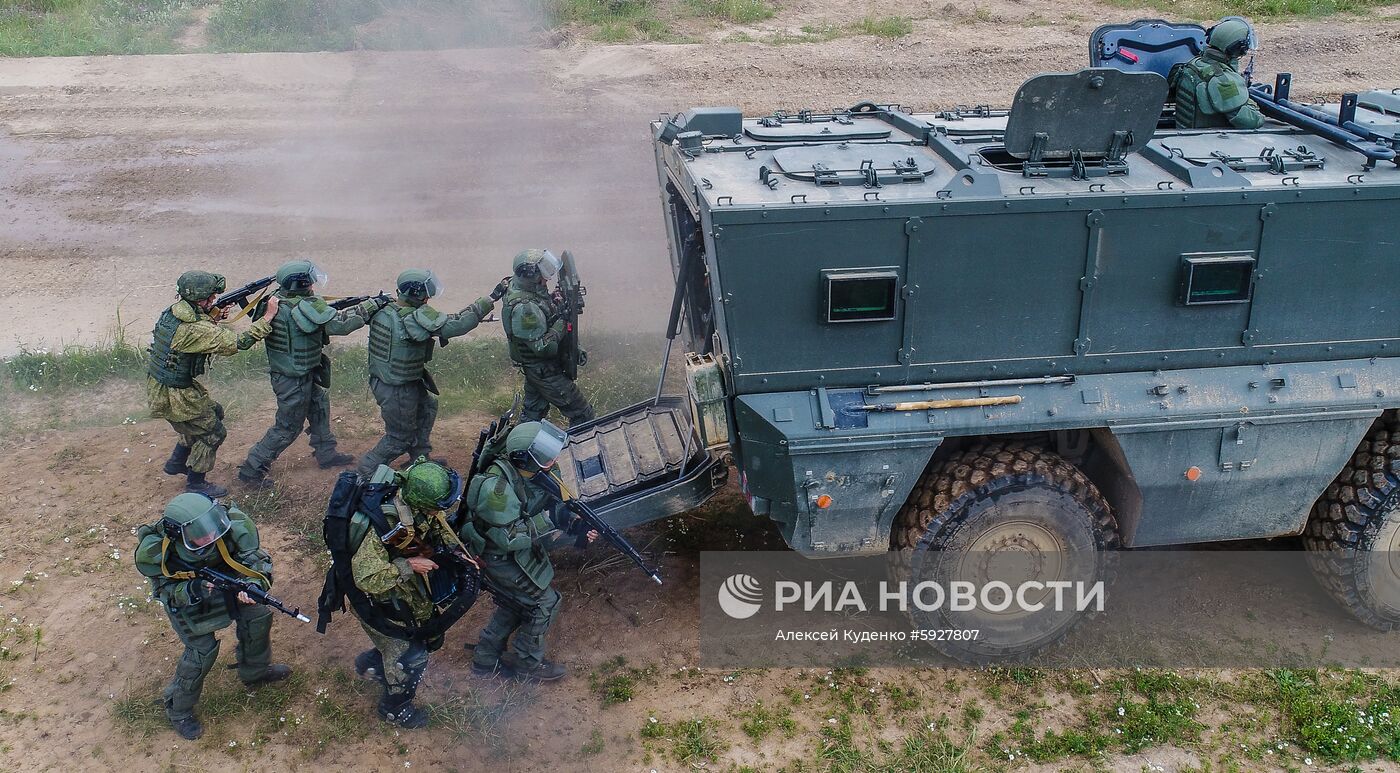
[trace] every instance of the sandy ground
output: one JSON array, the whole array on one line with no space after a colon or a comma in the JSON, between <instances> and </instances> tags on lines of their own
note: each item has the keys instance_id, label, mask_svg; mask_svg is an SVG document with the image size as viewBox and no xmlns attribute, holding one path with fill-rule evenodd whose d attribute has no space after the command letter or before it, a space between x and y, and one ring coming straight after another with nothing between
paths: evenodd
<instances>
[{"instance_id":1,"label":"sandy ground","mask_svg":"<svg viewBox=\"0 0 1400 773\"><path fill-rule=\"evenodd\" d=\"M697 24L687 34L718 42L740 32L759 38L886 12L915 17L915 34L892 42L859 36L802 45L742 43L505 49L415 53L202 55L0 60L0 353L109 336L118 314L133 336L143 337L181 270L197 267L222 271L235 283L265 274L290 256L309 255L330 271L332 293L377 291L407 265L431 266L447 280L442 307L464 306L503 275L514 252L534 244L574 250L582 262L596 324L615 329L661 329L670 280L646 125L657 113L703 104L737 104L750 111L843 105L870 98L924 108L1008 102L1017 85L1036 71L1078 69L1096 21L1149 15L1082 2L990 0L977 4L791 0L776 18L744 30ZM539 770L677 770L674 760L643 758L635 736L648 717L727 716L803 676L778 670L735 685L718 674L662 680L642 702L601 709L586 674L617 652L669 675L696 662L695 556L670 556L662 591L627 569L590 570L601 555L567 557L560 577L569 604L552 637L554 651L576 668L569 683L518 694L483 691L486 702L511 706L505 725L523 751L507 756L483 748L478 737L377 735L309 759L302 740L273 740L256 752L223 743L253 737L234 728L192 747L165 731L143 740L114 725L112 702L167 677L179 650L130 565L131 528L152 518L177 485L156 470L168 448L167 428L133 411L134 423L0 438L1 490L0 613L44 630L43 642L20 646L1 691L0 769L320 769ZM1400 82L1400 22L1346 19L1264 25L1257 71L1293 70L1300 94L1319 95ZM279 618L274 632L276 650L316 680L342 670L363 639L347 618L327 638ZM263 534L279 560L279 592L309 607L321 584L314 558L295 552L300 540L290 525L269 525ZM490 609L483 603L454 633L433 666L424 693L433 701L464 692L467 656L461 648ZM274 471L292 508L315 508L332 478L308 465L308 449L298 445ZM237 416L217 474L224 480L271 415L263 401ZM765 766L809 748L815 731L806 727L798 740L727 751L721 765ZM955 715L963 699L945 687L956 674L887 675L918 684L927 705ZM1193 751L1166 749L1109 761L1116 770L1199 765ZM444 421L437 435L443 448L464 448L483 416ZM373 442L373 425L350 416L341 428L348 450L362 451ZM115 390L97 401L119 418L140 396ZM594 729L604 736L607 754L582 755ZM90 402L54 410L99 413ZM368 699L348 708L368 720Z\"/></svg>"},{"instance_id":2,"label":"sandy ground","mask_svg":"<svg viewBox=\"0 0 1400 773\"><path fill-rule=\"evenodd\" d=\"M354 294L389 287L400 268L430 266L448 281L441 305L460 309L506 272L511 255L530 245L575 250L592 293L595 325L661 329L670 278L646 123L659 113L704 104L737 104L748 111L840 106L871 98L924 108L1007 103L1019 83L1039 71L1076 69L1085 63L1088 35L1100 18L1133 19L1138 14L1079 1L991 0L972 6L936 2L805 2L782 3L782 13L756 27L739 29L692 21L683 33L722 42L742 33L758 40L851 21L867 13L899 13L914 18L914 34L893 41L852 36L813 44L722 43L475 50L420 53L201 55L35 59L0 63L0 270L0 353L109 336L118 316L131 334L144 335L180 271L196 267L222 271L236 284L266 274L291 256L310 256L331 274L330 293ZM1400 22L1330 20L1261 26L1257 73L1291 68L1300 94L1319 94L1400 82Z\"/></svg>"}]
</instances>

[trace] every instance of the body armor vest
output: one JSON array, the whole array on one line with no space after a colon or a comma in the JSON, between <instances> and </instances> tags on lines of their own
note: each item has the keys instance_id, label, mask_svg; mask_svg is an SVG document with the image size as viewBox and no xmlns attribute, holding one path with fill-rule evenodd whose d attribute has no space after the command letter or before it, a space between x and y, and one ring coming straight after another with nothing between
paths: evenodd
<instances>
[{"instance_id":1,"label":"body armor vest","mask_svg":"<svg viewBox=\"0 0 1400 773\"><path fill-rule=\"evenodd\" d=\"M426 365L432 358L435 342L431 337L424 341L415 341L409 338L405 326L404 318L415 311L411 308L391 304L375 314L370 323L368 362L370 374L384 383L395 385L407 384L423 379L426 373Z\"/></svg>"},{"instance_id":2,"label":"body armor vest","mask_svg":"<svg viewBox=\"0 0 1400 773\"><path fill-rule=\"evenodd\" d=\"M266 348L269 366L274 372L293 377L301 377L310 373L321 365L321 357L324 346L329 343L329 336L323 327L318 327L314 332L306 333L293 317L298 305L310 300L302 297L288 297L282 299L277 313L271 321L271 332L264 342Z\"/></svg>"},{"instance_id":3,"label":"body armor vest","mask_svg":"<svg viewBox=\"0 0 1400 773\"><path fill-rule=\"evenodd\" d=\"M1213 79L1226 74L1227 66L1203 55L1180 66L1174 73L1173 88L1175 93L1176 107L1175 119L1177 128L1229 128L1231 124L1225 115L1217 113L1213 114L1203 110L1199 102L1198 88Z\"/></svg>"},{"instance_id":4,"label":"body armor vest","mask_svg":"<svg viewBox=\"0 0 1400 773\"><path fill-rule=\"evenodd\" d=\"M518 339L513 330L513 320L516 307L523 303L532 302L547 314L543 324L547 331L560 317L552 296L513 287L504 298L501 317L508 344L509 357L515 364L531 364L558 360L557 354L552 356L533 351L526 342Z\"/></svg>"},{"instance_id":5,"label":"body armor vest","mask_svg":"<svg viewBox=\"0 0 1400 773\"><path fill-rule=\"evenodd\" d=\"M195 378L205 372L208 355L176 352L173 347L173 339L176 331L182 323L168 307L159 318L153 330L153 340L149 352L148 374L162 385L177 388L187 388L193 385Z\"/></svg>"}]
</instances>

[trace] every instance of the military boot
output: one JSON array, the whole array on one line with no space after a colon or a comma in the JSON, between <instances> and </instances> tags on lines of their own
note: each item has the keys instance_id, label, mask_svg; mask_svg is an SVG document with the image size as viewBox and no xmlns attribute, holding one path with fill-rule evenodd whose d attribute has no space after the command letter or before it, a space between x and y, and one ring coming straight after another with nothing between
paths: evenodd
<instances>
[{"instance_id":1,"label":"military boot","mask_svg":"<svg viewBox=\"0 0 1400 773\"><path fill-rule=\"evenodd\" d=\"M173 449L170 457L164 464L163 471L169 475L183 475L188 473L187 462L191 452L191 448L183 444L176 444Z\"/></svg>"},{"instance_id":2,"label":"military boot","mask_svg":"<svg viewBox=\"0 0 1400 773\"><path fill-rule=\"evenodd\" d=\"M384 721L406 729L417 729L427 726L429 719L427 712L413 704L413 692L405 695L395 695L385 694L381 699L378 705L378 715Z\"/></svg>"},{"instance_id":3,"label":"military boot","mask_svg":"<svg viewBox=\"0 0 1400 773\"><path fill-rule=\"evenodd\" d=\"M227 496L228 490L222 486L206 480L205 474L189 471L187 475L186 491L201 494L212 499Z\"/></svg>"},{"instance_id":4,"label":"military boot","mask_svg":"<svg viewBox=\"0 0 1400 773\"><path fill-rule=\"evenodd\" d=\"M258 491L266 491L274 488L274 481L265 474L253 476L245 474L241 469L237 475L239 481L246 487Z\"/></svg>"},{"instance_id":5,"label":"military boot","mask_svg":"<svg viewBox=\"0 0 1400 773\"><path fill-rule=\"evenodd\" d=\"M203 728L201 723L196 716L191 716L177 720L171 719L170 723L175 732L183 739L192 741L197 740L203 735Z\"/></svg>"},{"instance_id":6,"label":"military boot","mask_svg":"<svg viewBox=\"0 0 1400 773\"><path fill-rule=\"evenodd\" d=\"M337 452L324 459L318 459L318 466L322 469L329 469L348 466L356 463L357 459L353 455L341 452Z\"/></svg>"},{"instance_id":7,"label":"military boot","mask_svg":"<svg viewBox=\"0 0 1400 773\"><path fill-rule=\"evenodd\" d=\"M509 657L502 657L501 666L509 671L510 675L522 681L533 682L550 682L562 679L568 673L563 666L548 660L543 660L532 666L526 666Z\"/></svg>"},{"instance_id":8,"label":"military boot","mask_svg":"<svg viewBox=\"0 0 1400 773\"><path fill-rule=\"evenodd\" d=\"M356 656L354 666L356 673L359 677L369 680L383 681L383 656L378 649L369 649Z\"/></svg>"},{"instance_id":9,"label":"military boot","mask_svg":"<svg viewBox=\"0 0 1400 773\"><path fill-rule=\"evenodd\" d=\"M263 675L255 679L242 681L244 685L250 687L254 687L285 680L292 674L292 668L283 664L271 664L267 668Z\"/></svg>"}]
</instances>

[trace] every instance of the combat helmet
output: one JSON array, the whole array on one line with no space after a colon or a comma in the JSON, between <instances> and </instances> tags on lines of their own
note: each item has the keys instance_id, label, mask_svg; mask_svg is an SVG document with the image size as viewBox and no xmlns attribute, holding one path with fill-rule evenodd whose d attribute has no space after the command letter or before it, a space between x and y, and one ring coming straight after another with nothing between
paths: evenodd
<instances>
[{"instance_id":1,"label":"combat helmet","mask_svg":"<svg viewBox=\"0 0 1400 773\"><path fill-rule=\"evenodd\" d=\"M314 285L324 285L327 280L327 275L309 260L299 259L285 263L277 270L275 277L278 284L286 294L297 295L309 294Z\"/></svg>"},{"instance_id":2,"label":"combat helmet","mask_svg":"<svg viewBox=\"0 0 1400 773\"><path fill-rule=\"evenodd\" d=\"M1255 35L1252 27L1244 18L1234 16L1223 19L1207 31L1207 45L1222 52L1230 59L1239 59L1255 46Z\"/></svg>"},{"instance_id":3,"label":"combat helmet","mask_svg":"<svg viewBox=\"0 0 1400 773\"><path fill-rule=\"evenodd\" d=\"M193 493L182 493L171 500L164 509L162 523L167 537L174 539L178 536L184 547L192 552L201 553L212 545L227 532L231 526L227 507L201 494Z\"/></svg>"},{"instance_id":4,"label":"combat helmet","mask_svg":"<svg viewBox=\"0 0 1400 773\"><path fill-rule=\"evenodd\" d=\"M402 481L400 491L403 499L411 506L418 509L435 511L448 509L460 499L463 491L463 481L456 471L439 463L431 461L424 457L420 457L417 461L400 473Z\"/></svg>"},{"instance_id":5,"label":"combat helmet","mask_svg":"<svg viewBox=\"0 0 1400 773\"><path fill-rule=\"evenodd\" d=\"M423 269L408 269L400 273L396 281L396 287L400 298L415 306L424 304L428 299L437 296L442 290L442 282L431 270Z\"/></svg>"},{"instance_id":6,"label":"combat helmet","mask_svg":"<svg viewBox=\"0 0 1400 773\"><path fill-rule=\"evenodd\" d=\"M548 469L553 466L567 441L567 432L545 420L522 423L511 430L506 440L505 451L511 463L517 467L527 469L535 468Z\"/></svg>"},{"instance_id":7,"label":"combat helmet","mask_svg":"<svg viewBox=\"0 0 1400 773\"><path fill-rule=\"evenodd\" d=\"M512 270L515 275L524 278L538 281L541 277L545 280L553 278L558 272L562 264L559 258L548 250L538 249L528 249L517 254L512 262Z\"/></svg>"},{"instance_id":8,"label":"combat helmet","mask_svg":"<svg viewBox=\"0 0 1400 773\"><path fill-rule=\"evenodd\" d=\"M177 290L181 299L192 303L204 300L215 294L223 292L226 288L225 278L221 275L209 272L197 270L192 270L181 274L177 281Z\"/></svg>"}]
</instances>

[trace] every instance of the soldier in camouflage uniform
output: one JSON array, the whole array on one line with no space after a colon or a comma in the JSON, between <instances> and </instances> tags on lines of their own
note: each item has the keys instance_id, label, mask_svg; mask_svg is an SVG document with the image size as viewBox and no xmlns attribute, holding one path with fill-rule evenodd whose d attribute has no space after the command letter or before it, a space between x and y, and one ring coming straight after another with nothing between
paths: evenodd
<instances>
[{"instance_id":1,"label":"soldier in camouflage uniform","mask_svg":"<svg viewBox=\"0 0 1400 773\"><path fill-rule=\"evenodd\" d=\"M513 272L502 308L502 320L512 360L521 369L524 379L522 420L533 421L546 418L552 406L559 408L571 425L592 420L595 416L593 409L576 384L565 372L561 359L566 353L560 351L560 343L566 333L562 305L549 291L547 282L559 271L559 259L544 250L532 249L520 253L513 259Z\"/></svg>"},{"instance_id":2,"label":"soldier in camouflage uniform","mask_svg":"<svg viewBox=\"0 0 1400 773\"><path fill-rule=\"evenodd\" d=\"M473 673L482 676L499 674L534 681L555 681L565 674L563 667L544 658L545 635L558 610L562 597L551 585L555 570L538 538L557 529L579 524L539 487L527 483L531 476L550 474L567 438L565 432L547 422L524 422L509 432L502 455L484 462L481 472L473 476L467 495L470 518L461 525L461 537L479 559L483 576L493 584L496 594L506 596L506 603L498 603L491 619L481 633L473 655ZM507 642L514 635L511 653L505 654ZM596 530L585 534L590 542L598 537ZM570 525L555 521L570 518Z\"/></svg>"},{"instance_id":3,"label":"soldier in camouflage uniform","mask_svg":"<svg viewBox=\"0 0 1400 773\"><path fill-rule=\"evenodd\" d=\"M436 554L459 552L465 555L465 548L447 523L443 512L454 505L462 494L462 480L453 470L422 458L401 473L394 473L388 466L380 466L369 481L373 483L399 482L398 497L381 505L385 522L403 526L402 536L386 542L377 538L369 518L363 511L356 512L350 522L350 545L355 546L351 563L354 585L370 599L375 612L391 619L421 625L437 614L434 585L449 581L438 573L439 563L432 558L408 554L398 547L416 538L433 547ZM441 646L441 636L429 641L413 641L392 637L361 617L361 624L374 648L361 653L354 662L359 676L379 679L384 691L377 708L381 719L406 728L420 728L427 724L427 714L413 704L416 688L425 671L429 654Z\"/></svg>"},{"instance_id":4,"label":"soldier in camouflage uniform","mask_svg":"<svg viewBox=\"0 0 1400 773\"><path fill-rule=\"evenodd\" d=\"M438 342L461 336L474 329L494 308L494 298L482 297L458 313L444 315L426 303L441 290L439 280L428 270L411 269L400 273L397 282L398 300L382 309L371 318L368 357L371 390L380 408L385 425L385 434L378 444L361 458L357 471L362 477L370 475L378 466L390 463L405 453L412 458L431 455L430 435L437 413L437 390L426 367Z\"/></svg>"},{"instance_id":5,"label":"soldier in camouflage uniform","mask_svg":"<svg viewBox=\"0 0 1400 773\"><path fill-rule=\"evenodd\" d=\"M1253 33L1248 23L1236 16L1223 20L1208 31L1206 51L1187 63L1175 66L1171 74L1171 83L1175 94L1176 108L1175 119L1178 128L1229 128L1254 129L1262 125L1264 118L1257 105L1250 97L1246 80L1239 72L1239 60L1248 52Z\"/></svg>"},{"instance_id":6,"label":"soldier in camouflage uniform","mask_svg":"<svg viewBox=\"0 0 1400 773\"><path fill-rule=\"evenodd\" d=\"M202 726L194 712L205 679L217 660L220 645L215 633L236 621L238 676L249 687L286 679L292 672L288 666L271 663L270 638L272 611L240 592L235 599L213 591L205 581L196 578L193 572L204 567L249 578L267 590L272 586L272 561L261 547L257 530L250 518L236 507L215 502L202 494L184 493L169 502L160 521L139 528L135 562L139 572L150 580L154 597L164 606L172 625L185 647L172 680L163 692L163 703L171 725L180 736L191 741L202 736Z\"/></svg>"},{"instance_id":7,"label":"soldier in camouflage uniform","mask_svg":"<svg viewBox=\"0 0 1400 773\"><path fill-rule=\"evenodd\" d=\"M163 468L168 475L187 475L186 491L217 497L227 495L226 489L206 480L206 473L213 468L217 450L226 437L222 406L212 399L205 387L196 378L206 370L209 359L214 355L229 356L251 347L271 332L271 319L278 313L278 300L271 297L263 316L242 333L218 326L224 312L212 306L218 295L225 290L225 280L221 275L200 271L189 271L179 277L177 287L181 300L163 312L155 325L148 367L147 397L151 417L166 419L181 438Z\"/></svg>"},{"instance_id":8,"label":"soldier in camouflage uniform","mask_svg":"<svg viewBox=\"0 0 1400 773\"><path fill-rule=\"evenodd\" d=\"M277 400L277 410L274 424L257 444L251 448L238 473L240 481L252 486L269 487L272 482L267 476L268 466L306 429L319 467L325 469L353 464L355 457L337 451L337 442L331 430L328 392L330 363L323 351L331 336L346 335L364 326L374 314L392 301L386 296L368 299L356 306L337 312L316 294L316 285L325 283L324 274L310 261L299 260L286 263L277 270L279 309L271 321L271 332L265 342L272 388Z\"/></svg>"}]
</instances>

